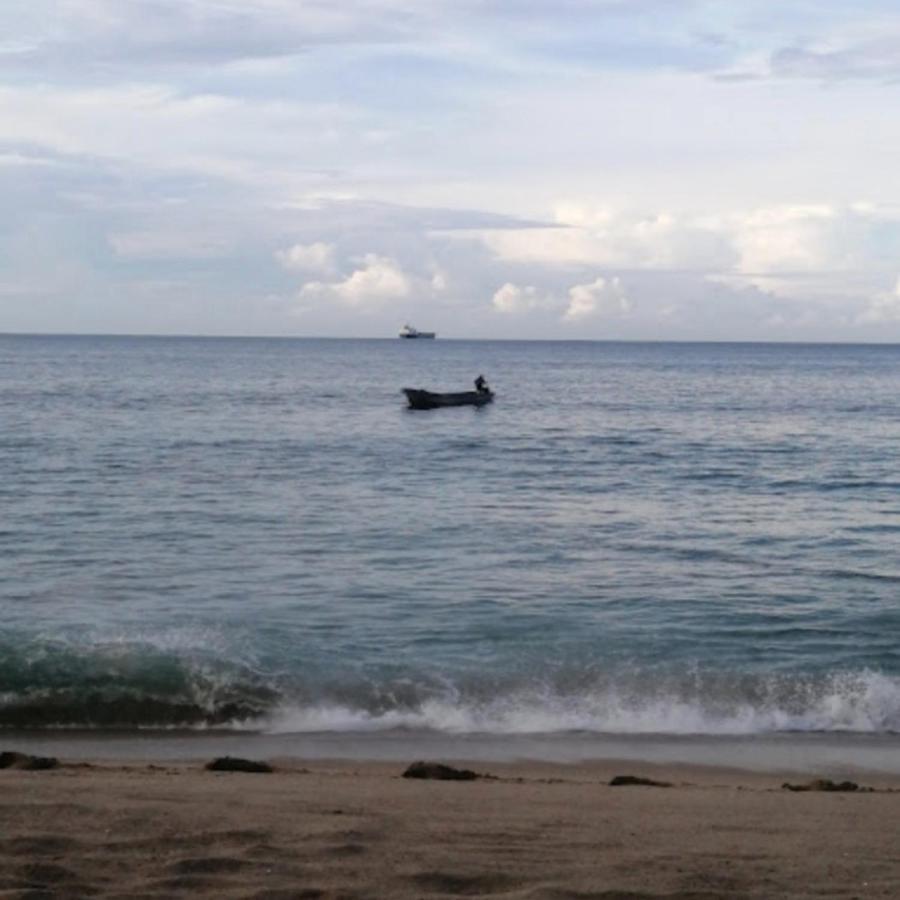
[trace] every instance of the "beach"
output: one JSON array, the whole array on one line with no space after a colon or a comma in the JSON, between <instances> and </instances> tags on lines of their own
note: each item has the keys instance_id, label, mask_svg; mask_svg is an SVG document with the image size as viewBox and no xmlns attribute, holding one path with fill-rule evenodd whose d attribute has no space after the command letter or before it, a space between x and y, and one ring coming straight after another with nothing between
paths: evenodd
<instances>
[{"instance_id":1,"label":"beach","mask_svg":"<svg viewBox=\"0 0 900 900\"><path fill-rule=\"evenodd\" d=\"M900 899L900 204L897 187L900 3L697 3L660 0L346 0L8 0L0 5L0 755L0 900L781 900Z\"/></svg>"},{"instance_id":2,"label":"beach","mask_svg":"<svg viewBox=\"0 0 900 900\"><path fill-rule=\"evenodd\" d=\"M203 761L60 761L59 767L44 771L0 770L3 809L0 842L0 898L136 898L209 897L284 900L291 898L417 898L471 896L518 898L647 898L895 897L900 885L900 860L895 839L900 830L900 776L860 773L856 792L788 791L783 784L805 785L814 775L608 760L568 765L536 762L458 762L482 776L472 782L404 779L405 765L392 761L274 759L272 774L206 771ZM611 779L628 774L667 784L610 786Z\"/></svg>"}]
</instances>

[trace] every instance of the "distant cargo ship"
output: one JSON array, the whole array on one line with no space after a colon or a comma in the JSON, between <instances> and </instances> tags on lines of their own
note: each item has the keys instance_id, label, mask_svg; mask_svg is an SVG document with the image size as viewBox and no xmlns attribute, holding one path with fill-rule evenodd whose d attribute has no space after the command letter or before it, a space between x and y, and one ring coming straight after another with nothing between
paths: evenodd
<instances>
[{"instance_id":1,"label":"distant cargo ship","mask_svg":"<svg viewBox=\"0 0 900 900\"><path fill-rule=\"evenodd\" d=\"M419 331L408 324L405 324L399 333L399 338L412 339L418 338L421 339L433 339L437 336L435 332L429 332Z\"/></svg>"}]
</instances>

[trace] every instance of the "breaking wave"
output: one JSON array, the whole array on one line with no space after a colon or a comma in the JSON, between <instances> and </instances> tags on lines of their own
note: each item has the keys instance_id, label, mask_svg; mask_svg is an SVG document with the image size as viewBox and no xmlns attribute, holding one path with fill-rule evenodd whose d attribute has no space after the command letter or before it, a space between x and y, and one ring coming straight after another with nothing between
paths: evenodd
<instances>
[{"instance_id":1,"label":"breaking wave","mask_svg":"<svg viewBox=\"0 0 900 900\"><path fill-rule=\"evenodd\" d=\"M15 729L70 728L105 728L114 729L234 726L261 718L277 704L279 695L250 665L225 663L212 645L206 653L182 636L174 642L140 643L114 640L83 645L60 641L35 641L20 645L0 645L0 728Z\"/></svg>"},{"instance_id":2,"label":"breaking wave","mask_svg":"<svg viewBox=\"0 0 900 900\"><path fill-rule=\"evenodd\" d=\"M329 703L283 710L268 724L268 731L285 732L362 731L400 728L429 730L454 734L483 733L518 735L563 732L592 732L609 734L744 735L784 732L900 733L900 680L871 672L831 676L821 680L778 681L778 687L770 686L767 697L682 696L665 692L637 694L612 688L569 697L551 691L529 690L483 700L460 697L431 697L414 706L375 710Z\"/></svg>"},{"instance_id":3,"label":"breaking wave","mask_svg":"<svg viewBox=\"0 0 900 900\"><path fill-rule=\"evenodd\" d=\"M720 671L658 672L653 670L555 674L551 677L456 676L419 672L353 678L320 672L307 678L264 671L258 664L221 655L221 648L176 647L116 642L85 647L45 643L26 648L2 647L0 667L0 729L94 728L98 729L249 728L276 733L343 732L410 729L449 733L540 734L577 731L612 734L743 735L784 732L900 733L900 678L871 670L814 675L724 673Z\"/></svg>"}]
</instances>

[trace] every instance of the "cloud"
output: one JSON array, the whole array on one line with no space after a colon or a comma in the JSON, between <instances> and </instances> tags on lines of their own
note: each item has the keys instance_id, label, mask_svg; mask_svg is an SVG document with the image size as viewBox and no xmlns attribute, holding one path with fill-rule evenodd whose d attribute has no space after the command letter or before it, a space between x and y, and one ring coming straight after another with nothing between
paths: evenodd
<instances>
[{"instance_id":1,"label":"cloud","mask_svg":"<svg viewBox=\"0 0 900 900\"><path fill-rule=\"evenodd\" d=\"M539 0L524 0L503 4L471 0L344 0L340 3L320 0L39 0L14 5L7 22L0 10L0 27L7 55L24 56L31 63L66 65L73 67L123 65L208 65L222 62L267 60L314 51L317 47L430 45L452 59L461 48L508 63L517 44L530 56L540 54L546 62L565 61L608 67L671 67L678 64L692 70L721 54L724 45L691 37L701 25L691 3L674 3L669 0L561 0L552 4ZM647 28L641 20L650 18L654 27Z\"/></svg>"},{"instance_id":2,"label":"cloud","mask_svg":"<svg viewBox=\"0 0 900 900\"><path fill-rule=\"evenodd\" d=\"M0 152L0 168L41 167L53 167L61 165L60 161L48 157L14 151Z\"/></svg>"},{"instance_id":3,"label":"cloud","mask_svg":"<svg viewBox=\"0 0 900 900\"><path fill-rule=\"evenodd\" d=\"M885 268L894 266L900 252L900 210L890 206L810 204L802 205L783 204L707 215L664 212L643 214L569 205L557 208L558 227L480 232L480 238L501 264L569 268L576 267L624 271L692 272L724 282L752 284L769 293L787 296L841 292L861 296L870 293L873 278L883 282Z\"/></svg>"},{"instance_id":4,"label":"cloud","mask_svg":"<svg viewBox=\"0 0 900 900\"><path fill-rule=\"evenodd\" d=\"M620 317L628 314L632 307L619 277L607 278L600 276L588 283L576 284L568 288L565 300L560 300L554 293L542 291L532 285L521 286L507 281L494 293L491 303L493 309L503 314L521 316L536 312L552 312L566 322L576 322L594 318Z\"/></svg>"},{"instance_id":5,"label":"cloud","mask_svg":"<svg viewBox=\"0 0 900 900\"><path fill-rule=\"evenodd\" d=\"M773 77L824 80L863 80L892 81L900 77L900 26L896 23L885 33L839 47L792 46L779 49L771 56L770 73Z\"/></svg>"},{"instance_id":6,"label":"cloud","mask_svg":"<svg viewBox=\"0 0 900 900\"><path fill-rule=\"evenodd\" d=\"M900 322L900 276L897 281L893 290L888 292L880 292L873 297L866 308L857 318L857 322L863 324L893 323Z\"/></svg>"},{"instance_id":7,"label":"cloud","mask_svg":"<svg viewBox=\"0 0 900 900\"><path fill-rule=\"evenodd\" d=\"M900 75L900 21L895 8L888 4L880 13L876 6L867 10L836 7L822 10L822 15L811 17L786 28L773 19L768 28L759 30L753 50L747 50L748 44L745 36L743 42L745 53L733 59L731 65L718 73L716 77L729 81L770 79L827 82L871 81L885 83L894 82Z\"/></svg>"},{"instance_id":8,"label":"cloud","mask_svg":"<svg viewBox=\"0 0 900 900\"><path fill-rule=\"evenodd\" d=\"M563 316L565 320L573 322L596 316L619 316L627 314L631 309L631 304L625 293L619 278L608 279L599 277L591 283L575 285L568 290L569 304Z\"/></svg>"},{"instance_id":9,"label":"cloud","mask_svg":"<svg viewBox=\"0 0 900 900\"><path fill-rule=\"evenodd\" d=\"M484 232L482 237L488 247L502 260L557 265L583 265L647 269L706 269L726 266L734 261L734 249L718 225L711 225L698 218L680 217L665 211L647 214L567 204L556 209L557 227Z\"/></svg>"},{"instance_id":10,"label":"cloud","mask_svg":"<svg viewBox=\"0 0 900 900\"><path fill-rule=\"evenodd\" d=\"M23 23L15 23L21 36L12 46L18 55L47 63L83 65L187 63L207 64L233 60L262 59L300 53L318 45L365 41L372 43L403 40L408 35L410 14L401 3L382 0L344 0L339 4L315 0L298 3L291 0L127 0L32 0L29 18Z\"/></svg>"},{"instance_id":11,"label":"cloud","mask_svg":"<svg viewBox=\"0 0 900 900\"><path fill-rule=\"evenodd\" d=\"M726 226L730 229L733 241L739 257L737 270L747 273L760 273L808 271L834 266L833 248L829 246L829 235L842 218L840 212L829 205L810 205L806 206L782 206L760 209L741 214L735 214Z\"/></svg>"},{"instance_id":12,"label":"cloud","mask_svg":"<svg viewBox=\"0 0 900 900\"><path fill-rule=\"evenodd\" d=\"M194 91L162 83L129 83L97 88L56 87L51 85L0 86L0 152L8 145L25 146L99 167L115 164L143 173L178 173L250 187L283 199L295 192L310 192L334 180L341 159L347 166L370 152L361 136L368 113L317 101L253 100L220 93ZM321 164L327 156L331 164Z\"/></svg>"},{"instance_id":13,"label":"cloud","mask_svg":"<svg viewBox=\"0 0 900 900\"><path fill-rule=\"evenodd\" d=\"M818 205L781 205L728 216L725 223L738 256L736 267L718 273L722 280L750 284L776 296L787 298L834 298L855 302L869 298L876 285L883 284L888 272L894 270L900 250L900 212L895 208L861 204L846 206Z\"/></svg>"},{"instance_id":14,"label":"cloud","mask_svg":"<svg viewBox=\"0 0 900 900\"><path fill-rule=\"evenodd\" d=\"M543 295L533 286L520 286L507 282L500 287L494 294L492 298L492 307L498 312L506 314L518 314L554 305L553 299Z\"/></svg>"},{"instance_id":15,"label":"cloud","mask_svg":"<svg viewBox=\"0 0 900 900\"><path fill-rule=\"evenodd\" d=\"M328 273L334 269L335 259L335 245L319 241L310 244L296 244L285 250L276 251L276 257L284 268L293 271L301 271Z\"/></svg>"},{"instance_id":16,"label":"cloud","mask_svg":"<svg viewBox=\"0 0 900 900\"><path fill-rule=\"evenodd\" d=\"M363 309L380 306L389 301L403 299L409 296L412 288L411 280L393 259L369 253L357 261L361 266L341 281L327 282L315 281L305 284L299 292L299 298L302 302L332 300L355 309Z\"/></svg>"},{"instance_id":17,"label":"cloud","mask_svg":"<svg viewBox=\"0 0 900 900\"><path fill-rule=\"evenodd\" d=\"M153 260L176 259L207 259L220 258L228 255L232 249L232 242L229 236L220 234L184 233L169 231L136 231L109 235L109 243L118 256L133 259Z\"/></svg>"}]
</instances>

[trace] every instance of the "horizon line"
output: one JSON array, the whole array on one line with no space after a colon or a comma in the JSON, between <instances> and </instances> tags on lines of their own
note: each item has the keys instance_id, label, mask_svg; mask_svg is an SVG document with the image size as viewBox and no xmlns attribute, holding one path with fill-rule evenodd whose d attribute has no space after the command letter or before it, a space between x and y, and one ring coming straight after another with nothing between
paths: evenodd
<instances>
[{"instance_id":1,"label":"horizon line","mask_svg":"<svg viewBox=\"0 0 900 900\"><path fill-rule=\"evenodd\" d=\"M804 346L900 346L900 341L894 340L843 341L839 340L779 339L657 338L553 338L452 337L435 339L441 342L554 343L653 344L767 345ZM305 340L410 342L396 336L348 336L326 335L161 333L97 332L62 332L0 331L0 338L117 338L140 339L227 340Z\"/></svg>"}]
</instances>

